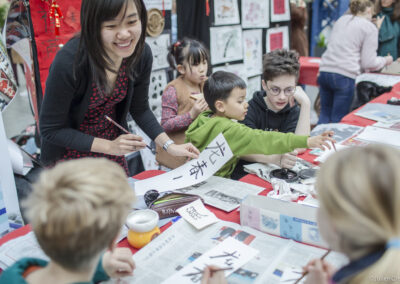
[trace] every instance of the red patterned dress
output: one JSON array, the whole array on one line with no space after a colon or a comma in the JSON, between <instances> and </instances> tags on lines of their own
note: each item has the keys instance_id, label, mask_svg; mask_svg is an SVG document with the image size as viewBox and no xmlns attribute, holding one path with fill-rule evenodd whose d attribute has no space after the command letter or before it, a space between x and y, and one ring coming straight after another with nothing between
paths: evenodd
<instances>
[{"instance_id":1,"label":"red patterned dress","mask_svg":"<svg viewBox=\"0 0 400 284\"><path fill-rule=\"evenodd\" d=\"M93 85L93 92L90 98L89 106L83 121L79 127L79 131L92 136L109 140L114 140L122 133L119 129L105 118L105 114L114 120L116 119L116 104L122 101L126 96L128 85L128 77L126 73L126 66L125 61L123 61L117 76L114 89L111 95L105 96L100 93L94 82ZM86 157L104 157L116 162L124 168L127 174L129 174L126 160L124 156L118 156L92 152L83 152L68 148L66 152L61 160L65 160L76 159Z\"/></svg>"}]
</instances>

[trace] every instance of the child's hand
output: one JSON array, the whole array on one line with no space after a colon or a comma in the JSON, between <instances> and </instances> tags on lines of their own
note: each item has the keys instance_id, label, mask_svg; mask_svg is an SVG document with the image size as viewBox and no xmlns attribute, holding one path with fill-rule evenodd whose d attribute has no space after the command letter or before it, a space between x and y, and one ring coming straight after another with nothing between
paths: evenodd
<instances>
[{"instance_id":1,"label":"child's hand","mask_svg":"<svg viewBox=\"0 0 400 284\"><path fill-rule=\"evenodd\" d=\"M168 147L167 152L172 155L175 156L185 156L189 158L198 158L198 156L200 153L200 151L194 146L190 143L185 143L187 144L172 144Z\"/></svg>"},{"instance_id":2,"label":"child's hand","mask_svg":"<svg viewBox=\"0 0 400 284\"><path fill-rule=\"evenodd\" d=\"M128 276L132 275L135 268L135 264L132 257L132 251L128 248L116 248L112 251L108 251L103 255L102 264L104 269L108 276L112 278L116 278Z\"/></svg>"},{"instance_id":3,"label":"child's hand","mask_svg":"<svg viewBox=\"0 0 400 284\"><path fill-rule=\"evenodd\" d=\"M294 107L294 100L296 100L301 106L304 105L308 105L308 107L311 103L310 100L308 96L304 91L302 87L298 86L297 86L294 94L289 100L291 108L293 105Z\"/></svg>"},{"instance_id":4,"label":"child's hand","mask_svg":"<svg viewBox=\"0 0 400 284\"><path fill-rule=\"evenodd\" d=\"M308 148L320 148L321 150L325 150L323 146L325 146L329 149L331 149L330 144L327 142L329 141L332 143L336 143L336 142L332 137L334 133L333 131L326 131L322 134L317 136L311 137L308 138L307 142Z\"/></svg>"},{"instance_id":5,"label":"child's hand","mask_svg":"<svg viewBox=\"0 0 400 284\"><path fill-rule=\"evenodd\" d=\"M310 284L321 284L330 283L330 279L331 279L335 271L335 268L331 265L325 261L320 259L314 259L309 262L303 269L304 271L308 273L306 278L305 283Z\"/></svg>"},{"instance_id":6,"label":"child's hand","mask_svg":"<svg viewBox=\"0 0 400 284\"><path fill-rule=\"evenodd\" d=\"M194 119L202 112L208 109L208 105L204 98L200 98L199 100L198 98L189 112L192 119Z\"/></svg>"},{"instance_id":7,"label":"child's hand","mask_svg":"<svg viewBox=\"0 0 400 284\"><path fill-rule=\"evenodd\" d=\"M207 266L204 270L202 278L201 284L226 284L227 282L224 275L224 271L221 271L213 272L212 269L218 269L218 267L214 266Z\"/></svg>"},{"instance_id":8,"label":"child's hand","mask_svg":"<svg viewBox=\"0 0 400 284\"><path fill-rule=\"evenodd\" d=\"M386 56L385 57L386 61L386 65L390 65L393 61L393 57L390 55Z\"/></svg>"},{"instance_id":9,"label":"child's hand","mask_svg":"<svg viewBox=\"0 0 400 284\"><path fill-rule=\"evenodd\" d=\"M295 166L297 158L297 152L295 149L295 151L281 155L279 165L282 168L292 169Z\"/></svg>"}]
</instances>

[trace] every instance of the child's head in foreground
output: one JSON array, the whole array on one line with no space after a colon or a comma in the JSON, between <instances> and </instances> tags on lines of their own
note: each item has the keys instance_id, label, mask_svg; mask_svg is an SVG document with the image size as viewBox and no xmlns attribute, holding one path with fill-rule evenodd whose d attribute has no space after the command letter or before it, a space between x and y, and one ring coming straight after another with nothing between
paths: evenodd
<instances>
[{"instance_id":1,"label":"child's head in foreground","mask_svg":"<svg viewBox=\"0 0 400 284\"><path fill-rule=\"evenodd\" d=\"M263 74L262 87L266 94L265 99L270 109L274 111L280 111L288 104L290 97L294 95L296 88L300 66L299 61L299 56L297 52L293 50L281 49L276 49L264 55L263 60Z\"/></svg>"},{"instance_id":2,"label":"child's head in foreground","mask_svg":"<svg viewBox=\"0 0 400 284\"><path fill-rule=\"evenodd\" d=\"M122 226L134 200L134 194L127 181L125 172L119 165L104 158L84 158L60 163L51 169L45 170L34 185L34 190L25 203L28 218L39 243L44 252L55 262L71 271L86 270L95 260L97 264L99 255L107 248L112 246Z\"/></svg>"},{"instance_id":3,"label":"child's head in foreground","mask_svg":"<svg viewBox=\"0 0 400 284\"><path fill-rule=\"evenodd\" d=\"M367 283L371 276L377 277L384 276L389 277L398 275L398 262L400 258L400 177L399 173L400 163L400 152L396 149L376 145L365 147L357 147L341 151L332 156L321 168L319 172L316 185L320 202L320 207L318 213L319 225L321 233L332 249L343 252L352 260L358 259L373 252L387 249L381 258L373 265L354 278L354 283Z\"/></svg>"},{"instance_id":4,"label":"child's head in foreground","mask_svg":"<svg viewBox=\"0 0 400 284\"><path fill-rule=\"evenodd\" d=\"M205 99L212 112L216 115L226 117L230 119L243 120L247 112L248 104L246 100L246 84L243 79L232 73L223 71L218 71L209 76L208 80L205 82L203 90Z\"/></svg>"}]
</instances>

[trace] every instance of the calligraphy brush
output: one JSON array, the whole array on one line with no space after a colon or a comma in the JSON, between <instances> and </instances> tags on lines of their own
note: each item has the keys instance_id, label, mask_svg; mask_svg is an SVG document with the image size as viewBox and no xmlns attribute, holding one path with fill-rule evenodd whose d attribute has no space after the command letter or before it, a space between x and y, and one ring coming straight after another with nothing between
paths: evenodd
<instances>
[{"instance_id":1,"label":"calligraphy brush","mask_svg":"<svg viewBox=\"0 0 400 284\"><path fill-rule=\"evenodd\" d=\"M306 272L303 272L302 276L293 283L295 284L299 283L308 273L308 271L304 271ZM321 261L325 259L324 258L331 252L331 249L329 249L320 259Z\"/></svg>"},{"instance_id":2,"label":"calligraphy brush","mask_svg":"<svg viewBox=\"0 0 400 284\"><path fill-rule=\"evenodd\" d=\"M108 116L106 115L105 114L105 118L109 121L116 126L125 133L128 134L130 134L130 132L122 126ZM146 146L149 150L153 152L153 150L150 146L146 144Z\"/></svg>"}]
</instances>

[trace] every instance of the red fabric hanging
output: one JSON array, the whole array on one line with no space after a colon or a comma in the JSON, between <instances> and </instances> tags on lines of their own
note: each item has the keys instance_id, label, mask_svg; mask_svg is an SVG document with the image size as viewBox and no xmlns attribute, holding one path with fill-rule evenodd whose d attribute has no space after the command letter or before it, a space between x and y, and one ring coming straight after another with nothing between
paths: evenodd
<instances>
[{"instance_id":1,"label":"red fabric hanging","mask_svg":"<svg viewBox=\"0 0 400 284\"><path fill-rule=\"evenodd\" d=\"M206 0L206 16L209 16L210 12L209 0Z\"/></svg>"}]
</instances>

